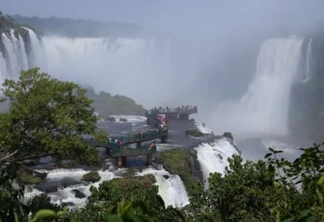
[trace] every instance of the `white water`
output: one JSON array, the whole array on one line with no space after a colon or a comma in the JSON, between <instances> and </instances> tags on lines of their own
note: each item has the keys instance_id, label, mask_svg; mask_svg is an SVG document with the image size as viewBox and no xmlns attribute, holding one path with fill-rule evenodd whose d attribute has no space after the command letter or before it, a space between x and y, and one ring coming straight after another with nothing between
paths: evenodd
<instances>
[{"instance_id":1,"label":"white water","mask_svg":"<svg viewBox=\"0 0 324 222\"><path fill-rule=\"evenodd\" d=\"M214 134L214 132L210 129L204 126L204 124L199 122L195 122L195 124L199 131L204 134Z\"/></svg>"},{"instance_id":2,"label":"white water","mask_svg":"<svg viewBox=\"0 0 324 222\"><path fill-rule=\"evenodd\" d=\"M306 75L304 80L303 81L304 83L310 80L311 78L311 63L310 65L312 58L312 39L310 39L307 45L306 60Z\"/></svg>"},{"instance_id":3,"label":"white water","mask_svg":"<svg viewBox=\"0 0 324 222\"><path fill-rule=\"evenodd\" d=\"M111 180L114 178L120 178L117 175L126 170L124 169L120 169L114 172L110 171L98 171L101 178L98 182L87 185L81 183L77 185L73 185L66 188L59 188L57 192L52 192L47 195L51 198L51 202L56 204L69 203L74 203L78 208L86 205L87 199L90 195L90 185L94 186L98 188L100 183L104 181ZM48 171L46 170L41 170L38 172L48 172L47 179L50 181L57 181L66 178L71 178L81 181L81 179L84 174L90 172L85 170L74 168L76 169L57 169ZM33 197L42 193L42 192L34 188L30 190L26 189L25 196L25 201ZM80 199L75 197L75 193L74 193L73 189L76 189L82 192L87 197Z\"/></svg>"},{"instance_id":4,"label":"white water","mask_svg":"<svg viewBox=\"0 0 324 222\"><path fill-rule=\"evenodd\" d=\"M148 119L144 116L136 115L110 115L110 117L114 117L117 123L118 122L123 122L125 121L120 121L120 119L126 119L126 122L131 123L139 123L144 122Z\"/></svg>"},{"instance_id":5,"label":"white water","mask_svg":"<svg viewBox=\"0 0 324 222\"><path fill-rule=\"evenodd\" d=\"M31 50L29 56L29 61L30 67L38 67L42 68L42 71L47 69L47 62L45 56L44 50L43 48L43 44L42 40L39 40L37 36L33 30L26 28L24 29L28 30L30 41L31 46Z\"/></svg>"},{"instance_id":6,"label":"white water","mask_svg":"<svg viewBox=\"0 0 324 222\"><path fill-rule=\"evenodd\" d=\"M225 170L225 167L228 166L228 160L227 162L228 157L232 157L235 153L235 155L239 155L238 151L237 150L226 138L224 138L220 139L215 140L215 142L211 143L204 143L195 148L197 151L197 160L198 160L203 174L203 178L205 182L205 187L209 187L207 181L209 177L210 173L218 172L219 173L224 174Z\"/></svg>"},{"instance_id":7,"label":"white water","mask_svg":"<svg viewBox=\"0 0 324 222\"><path fill-rule=\"evenodd\" d=\"M173 175L171 174L167 171L162 168L162 169L158 170L151 168L146 168L148 169L144 169L141 173L137 173L138 176L144 175L151 174L155 176L156 181L156 185L158 185L159 189L159 190L158 194L161 196L165 203L166 207L172 205L170 206L177 207L183 207L189 204L189 199L184 185L181 179L178 175ZM170 178L167 179L162 176L166 176Z\"/></svg>"},{"instance_id":8,"label":"white water","mask_svg":"<svg viewBox=\"0 0 324 222\"><path fill-rule=\"evenodd\" d=\"M0 51L0 82L2 83L4 80L4 76L5 76L7 72L6 61L4 58L2 53Z\"/></svg>"},{"instance_id":9,"label":"white water","mask_svg":"<svg viewBox=\"0 0 324 222\"><path fill-rule=\"evenodd\" d=\"M265 41L262 45L258 56L255 76L249 86L247 91L238 102L227 102L220 105L214 114L213 120L214 128L223 131L229 131L236 135L246 136L251 135L258 135L262 136L267 135L286 135L288 132L287 122L289 103L289 98L292 86L298 73L297 70L301 56L301 48L303 40L295 37L283 39L270 39Z\"/></svg>"},{"instance_id":10,"label":"white water","mask_svg":"<svg viewBox=\"0 0 324 222\"><path fill-rule=\"evenodd\" d=\"M183 183L178 175L173 175L163 169L159 170L148 168L137 174L139 176L149 174L151 174L155 176L157 182L156 183L159 187L159 193L164 201L166 206L171 205L175 207L182 207L189 204L188 196L185 188ZM104 181L111 180L115 178L120 178L120 174L128 169L119 169L116 171L97 171L101 177L100 181L86 185L81 183L77 185L72 185L65 188L58 188L58 191L49 193L47 195L51 198L51 202L56 204L69 203L73 203L76 207L81 207L86 205L87 199L91 194L89 189L91 185L98 188L100 183ZM39 170L39 172L48 172L47 180L52 181L58 181L65 178L72 178L75 180L81 181L81 179L84 174L90 172L85 170L74 168L76 169L57 169L48 171L46 170ZM32 198L37 195L41 194L42 192L34 188L25 188L25 201ZM80 199L75 197L74 189L76 189L83 193L87 197ZM162 176L166 175L170 178L166 179Z\"/></svg>"}]
</instances>

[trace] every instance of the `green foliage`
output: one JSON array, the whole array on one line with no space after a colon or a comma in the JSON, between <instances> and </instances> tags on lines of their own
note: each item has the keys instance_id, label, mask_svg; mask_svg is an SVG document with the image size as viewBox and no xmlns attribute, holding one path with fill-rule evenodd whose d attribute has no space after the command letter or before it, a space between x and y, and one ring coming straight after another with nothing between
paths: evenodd
<instances>
[{"instance_id":1,"label":"green foliage","mask_svg":"<svg viewBox=\"0 0 324 222\"><path fill-rule=\"evenodd\" d=\"M202 134L199 130L192 129L188 129L190 130L186 130L186 135L190 136L199 137L203 136L203 132Z\"/></svg>"},{"instance_id":2,"label":"green foliage","mask_svg":"<svg viewBox=\"0 0 324 222\"><path fill-rule=\"evenodd\" d=\"M187 191L190 193L194 184L195 183L196 183L195 179L192 177L191 172L191 157L192 159L191 153L189 149L172 149L170 150L169 150L157 153L156 160L157 158L157 162L162 164L165 169L169 172L173 174L179 175L183 182L185 186Z\"/></svg>"},{"instance_id":3,"label":"green foliage","mask_svg":"<svg viewBox=\"0 0 324 222\"><path fill-rule=\"evenodd\" d=\"M276 154L283 152L268 148L272 152L265 156L265 160L261 160L257 162L247 161L243 163L242 157L236 156L229 158L229 165L224 176L218 173L211 174L208 180L209 185L206 191L201 184L195 187L190 198L191 208L189 213L195 218L199 218L205 221L222 221L323 221L323 204L322 197L324 193L322 176L324 171L324 151L320 149L320 146L315 144L314 146L306 149L302 148L303 154L293 162L289 162L283 158L279 159Z\"/></svg>"},{"instance_id":4,"label":"green foliage","mask_svg":"<svg viewBox=\"0 0 324 222\"><path fill-rule=\"evenodd\" d=\"M95 182L99 181L101 177L100 176L98 173L99 172L90 172L85 174L84 174L82 178L82 180L87 181Z\"/></svg>"},{"instance_id":5,"label":"green foliage","mask_svg":"<svg viewBox=\"0 0 324 222\"><path fill-rule=\"evenodd\" d=\"M138 105L135 101L125 96L118 95L112 96L108 93L101 91L98 96L92 89L88 89L86 95L90 98L94 100L94 101L93 105L96 111L100 113L100 117L103 118L107 119L111 115L144 115L146 110L141 106L143 105Z\"/></svg>"},{"instance_id":6,"label":"green foliage","mask_svg":"<svg viewBox=\"0 0 324 222\"><path fill-rule=\"evenodd\" d=\"M43 179L41 177L35 176L25 171L18 171L17 176L17 180L19 183L26 184L36 184L40 183Z\"/></svg>"},{"instance_id":7,"label":"green foliage","mask_svg":"<svg viewBox=\"0 0 324 222\"><path fill-rule=\"evenodd\" d=\"M21 28L21 26L15 22L12 18L4 16L1 13L0 18L0 33L9 33L11 29L15 30L16 37L18 32L22 37L27 37L25 36L29 33L28 32L26 29Z\"/></svg>"},{"instance_id":8,"label":"green foliage","mask_svg":"<svg viewBox=\"0 0 324 222\"><path fill-rule=\"evenodd\" d=\"M34 68L26 71L22 71L18 81L5 79L2 91L5 97L10 103L10 108L8 113L4 113L0 115L0 123L1 129L0 133L1 149L4 153L15 153L14 157L16 161L21 161L27 159L37 159L42 156L47 155L52 155L57 162L66 159L71 160L72 163L97 163L97 150L93 148L83 140L82 135L87 134L95 135L95 139L103 137L96 137L96 123L97 119L93 112L95 112L91 105L92 101L85 96L85 90L71 82L64 82L51 78L47 73L39 73L39 68Z\"/></svg>"}]
</instances>

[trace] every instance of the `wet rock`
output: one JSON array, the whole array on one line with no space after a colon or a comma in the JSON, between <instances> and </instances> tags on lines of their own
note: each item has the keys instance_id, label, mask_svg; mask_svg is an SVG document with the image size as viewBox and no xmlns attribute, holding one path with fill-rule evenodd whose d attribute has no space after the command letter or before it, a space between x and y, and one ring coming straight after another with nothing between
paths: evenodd
<instances>
[{"instance_id":1,"label":"wet rock","mask_svg":"<svg viewBox=\"0 0 324 222\"><path fill-rule=\"evenodd\" d=\"M75 193L75 197L81 199L86 197L86 195L80 191L76 189L71 190Z\"/></svg>"},{"instance_id":2,"label":"wet rock","mask_svg":"<svg viewBox=\"0 0 324 222\"><path fill-rule=\"evenodd\" d=\"M223 136L227 138L232 140L233 142L234 140L232 133L228 132L224 132Z\"/></svg>"},{"instance_id":3,"label":"wet rock","mask_svg":"<svg viewBox=\"0 0 324 222\"><path fill-rule=\"evenodd\" d=\"M70 207L75 207L75 204L72 202L62 202L62 204L60 205Z\"/></svg>"},{"instance_id":4,"label":"wet rock","mask_svg":"<svg viewBox=\"0 0 324 222\"><path fill-rule=\"evenodd\" d=\"M164 175L162 176L166 179L169 179L169 175Z\"/></svg>"},{"instance_id":5,"label":"wet rock","mask_svg":"<svg viewBox=\"0 0 324 222\"><path fill-rule=\"evenodd\" d=\"M61 180L51 181L47 181L40 183L36 185L35 184L35 188L43 192L49 193L57 191L59 187L61 187L65 188L69 186L74 185L80 184L80 181L77 180L73 178L65 178Z\"/></svg>"}]
</instances>

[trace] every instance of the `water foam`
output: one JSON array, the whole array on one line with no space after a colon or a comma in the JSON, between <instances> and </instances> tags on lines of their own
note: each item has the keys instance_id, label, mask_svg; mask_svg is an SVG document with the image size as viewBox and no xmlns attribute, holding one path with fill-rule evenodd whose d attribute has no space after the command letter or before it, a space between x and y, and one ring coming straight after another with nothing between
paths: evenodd
<instances>
[{"instance_id":1,"label":"water foam","mask_svg":"<svg viewBox=\"0 0 324 222\"><path fill-rule=\"evenodd\" d=\"M189 204L189 199L184 185L180 177L177 175L170 174L170 173L162 168L158 170L152 168L148 168L141 171L143 172L138 172L137 175L140 176L150 174L154 175L156 180L156 185L158 185L159 189L159 190L158 194L161 196L165 203L166 207L172 205L170 206L177 207L183 207Z\"/></svg>"},{"instance_id":2,"label":"water foam","mask_svg":"<svg viewBox=\"0 0 324 222\"><path fill-rule=\"evenodd\" d=\"M209 177L210 173L218 172L219 173L224 174L225 170L225 167L229 165L227 159L235 154L235 155L239 155L239 154L236 148L225 138L220 138L222 139L218 139L211 143L203 143L194 149L197 151L197 159L199 162L201 170L203 174L203 178L206 182L205 184L207 188L209 186L208 185L207 181Z\"/></svg>"}]
</instances>

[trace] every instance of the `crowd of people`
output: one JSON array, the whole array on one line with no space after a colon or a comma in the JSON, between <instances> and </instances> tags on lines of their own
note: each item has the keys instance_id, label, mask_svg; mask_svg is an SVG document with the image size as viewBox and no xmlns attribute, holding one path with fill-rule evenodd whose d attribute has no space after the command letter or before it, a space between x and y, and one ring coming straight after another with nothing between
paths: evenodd
<instances>
[{"instance_id":1,"label":"crowd of people","mask_svg":"<svg viewBox=\"0 0 324 222\"><path fill-rule=\"evenodd\" d=\"M164 108L160 106L159 108L156 107L151 111L155 112L159 112L161 113L166 112L164 113L173 112L198 112L198 109L196 105L183 105L176 108L177 109L171 108L170 108L167 106Z\"/></svg>"}]
</instances>

